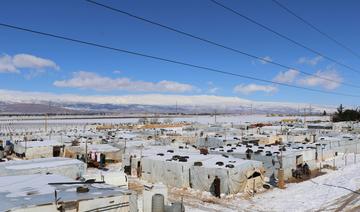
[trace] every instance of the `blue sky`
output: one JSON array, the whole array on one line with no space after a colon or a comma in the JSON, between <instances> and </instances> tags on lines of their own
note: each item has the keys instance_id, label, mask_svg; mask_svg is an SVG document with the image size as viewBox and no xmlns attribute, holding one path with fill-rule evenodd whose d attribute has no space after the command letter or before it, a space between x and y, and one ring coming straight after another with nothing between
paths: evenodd
<instances>
[{"instance_id":1,"label":"blue sky","mask_svg":"<svg viewBox=\"0 0 360 212\"><path fill-rule=\"evenodd\" d=\"M0 89L23 91L49 92L59 94L98 95L159 94L236 96L257 101L278 101L336 105L342 103L349 105L360 104L360 98L333 96L284 87L213 73L208 73L182 66L72 43L0 27ZM274 81L280 73L288 70L258 61L166 30L79 0L73 1L53 1L37 0L31 1L5 0L1 2L0 22L34 29L139 52L238 73ZM312 73L349 83L357 84L360 75L326 60L274 35L215 5L208 0L190 1L98 1L100 2L208 39L241 50ZM341 62L360 70L360 60L305 25L270 1L255 0L227 1L218 1L280 32ZM359 30L358 26L360 2L354 0L340 1L292 1L278 0L307 20L360 54ZM297 74L288 83L306 87L354 94L358 94L360 89L335 85ZM8 71L1 70L1 63L11 64L17 71Z\"/></svg>"}]
</instances>

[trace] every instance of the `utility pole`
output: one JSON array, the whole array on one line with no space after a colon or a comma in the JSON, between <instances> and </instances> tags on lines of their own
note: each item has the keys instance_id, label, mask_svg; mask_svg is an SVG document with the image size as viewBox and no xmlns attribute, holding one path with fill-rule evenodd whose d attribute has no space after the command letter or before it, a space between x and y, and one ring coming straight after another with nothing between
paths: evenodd
<instances>
[{"instance_id":1,"label":"utility pole","mask_svg":"<svg viewBox=\"0 0 360 212\"><path fill-rule=\"evenodd\" d=\"M357 148L357 144L356 142L355 147L354 160L354 164L356 164L356 160Z\"/></svg>"},{"instance_id":2,"label":"utility pole","mask_svg":"<svg viewBox=\"0 0 360 212\"><path fill-rule=\"evenodd\" d=\"M217 122L216 117L216 109L214 112L214 117L215 121L214 119L215 123Z\"/></svg>"},{"instance_id":3,"label":"utility pole","mask_svg":"<svg viewBox=\"0 0 360 212\"><path fill-rule=\"evenodd\" d=\"M48 111L45 115L45 133L47 133L48 125L48 116L51 111L51 101L49 101L48 106Z\"/></svg>"},{"instance_id":4,"label":"utility pole","mask_svg":"<svg viewBox=\"0 0 360 212\"><path fill-rule=\"evenodd\" d=\"M24 141L25 139L25 156L26 158L27 145L27 138L25 137Z\"/></svg>"},{"instance_id":5,"label":"utility pole","mask_svg":"<svg viewBox=\"0 0 360 212\"><path fill-rule=\"evenodd\" d=\"M279 160L280 168L278 170L278 186L280 189L284 189L285 187L284 173L283 164L283 155L282 151L283 153L282 148L284 147L281 147L280 150L280 162Z\"/></svg>"},{"instance_id":6,"label":"utility pole","mask_svg":"<svg viewBox=\"0 0 360 212\"><path fill-rule=\"evenodd\" d=\"M45 133L47 133L48 123L48 113L46 113L45 116Z\"/></svg>"},{"instance_id":7,"label":"utility pole","mask_svg":"<svg viewBox=\"0 0 360 212\"><path fill-rule=\"evenodd\" d=\"M286 136L287 144L289 141L289 131L290 130L286 129Z\"/></svg>"},{"instance_id":8,"label":"utility pole","mask_svg":"<svg viewBox=\"0 0 360 212\"><path fill-rule=\"evenodd\" d=\"M300 109L300 105L298 105L298 109L297 112L298 116L301 116Z\"/></svg>"},{"instance_id":9,"label":"utility pole","mask_svg":"<svg viewBox=\"0 0 360 212\"><path fill-rule=\"evenodd\" d=\"M199 117L198 110L198 106L196 104L195 108L196 116L196 122L198 122L198 115Z\"/></svg>"},{"instance_id":10,"label":"utility pole","mask_svg":"<svg viewBox=\"0 0 360 212\"><path fill-rule=\"evenodd\" d=\"M124 155L126 153L127 139L128 138L125 138L124 147Z\"/></svg>"},{"instance_id":11,"label":"utility pole","mask_svg":"<svg viewBox=\"0 0 360 212\"><path fill-rule=\"evenodd\" d=\"M176 112L175 112L177 116L178 114L178 102L176 100Z\"/></svg>"},{"instance_id":12,"label":"utility pole","mask_svg":"<svg viewBox=\"0 0 360 212\"><path fill-rule=\"evenodd\" d=\"M88 164L88 139L86 139L85 146L85 163Z\"/></svg>"}]
</instances>

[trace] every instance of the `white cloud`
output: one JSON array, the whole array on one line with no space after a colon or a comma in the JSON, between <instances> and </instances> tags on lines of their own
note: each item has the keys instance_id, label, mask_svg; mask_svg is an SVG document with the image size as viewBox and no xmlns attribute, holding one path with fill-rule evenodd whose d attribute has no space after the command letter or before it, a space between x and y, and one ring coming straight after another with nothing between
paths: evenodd
<instances>
[{"instance_id":1,"label":"white cloud","mask_svg":"<svg viewBox=\"0 0 360 212\"><path fill-rule=\"evenodd\" d=\"M317 56L313 58L302 57L298 59L298 63L301 64L305 64L313 66L317 65L317 64L323 60L323 57L319 56Z\"/></svg>"},{"instance_id":2,"label":"white cloud","mask_svg":"<svg viewBox=\"0 0 360 212\"><path fill-rule=\"evenodd\" d=\"M213 87L209 89L208 92L209 93L213 94L218 92L219 90L219 88L217 87Z\"/></svg>"},{"instance_id":3,"label":"white cloud","mask_svg":"<svg viewBox=\"0 0 360 212\"><path fill-rule=\"evenodd\" d=\"M168 92L181 93L188 92L196 90L194 86L187 84L178 83L178 82L164 80L159 82L132 81L131 79L127 78L112 78L101 76L97 74L92 72L81 71L74 73L73 78L66 80L55 81L54 85L58 87L65 87L86 89L90 89L102 91L117 90L135 91L142 92Z\"/></svg>"},{"instance_id":4,"label":"white cloud","mask_svg":"<svg viewBox=\"0 0 360 212\"><path fill-rule=\"evenodd\" d=\"M0 57L0 73L17 73L19 72L14 65L12 61L12 58L11 57L7 55L4 55Z\"/></svg>"},{"instance_id":5,"label":"white cloud","mask_svg":"<svg viewBox=\"0 0 360 212\"><path fill-rule=\"evenodd\" d=\"M259 92L272 93L277 91L278 90L277 87L270 85L265 85L251 84L243 85L245 84L241 84L234 87L234 92L237 93L241 93L247 95L255 92Z\"/></svg>"},{"instance_id":6,"label":"white cloud","mask_svg":"<svg viewBox=\"0 0 360 212\"><path fill-rule=\"evenodd\" d=\"M272 58L270 56L269 56L262 57L262 60L258 60L261 62L259 63L266 64L269 62L272 62Z\"/></svg>"},{"instance_id":7,"label":"white cloud","mask_svg":"<svg viewBox=\"0 0 360 212\"><path fill-rule=\"evenodd\" d=\"M13 57L13 61L14 65L18 68L22 68L39 69L43 69L47 68L54 69L58 70L59 68L56 64L56 63L48 59L42 58L35 56L27 54L18 54Z\"/></svg>"},{"instance_id":8,"label":"white cloud","mask_svg":"<svg viewBox=\"0 0 360 212\"><path fill-rule=\"evenodd\" d=\"M279 72L277 76L274 79L275 82L284 83L292 83L299 74L299 71L291 69L290 70L283 72Z\"/></svg>"},{"instance_id":9,"label":"white cloud","mask_svg":"<svg viewBox=\"0 0 360 212\"><path fill-rule=\"evenodd\" d=\"M13 56L10 56L5 54L5 55L0 56L0 73L20 73L20 69L42 70L47 69L53 69L58 70L59 66L54 62L48 59L42 58L35 56L27 54L17 54Z\"/></svg>"},{"instance_id":10,"label":"white cloud","mask_svg":"<svg viewBox=\"0 0 360 212\"><path fill-rule=\"evenodd\" d=\"M208 88L207 93L213 94L217 93L220 89L219 87L216 87L212 81L208 81L210 82L207 82Z\"/></svg>"},{"instance_id":11,"label":"white cloud","mask_svg":"<svg viewBox=\"0 0 360 212\"><path fill-rule=\"evenodd\" d=\"M335 69L329 69L329 68L325 70L318 70L315 74L311 76L305 77L299 80L298 81L299 84L307 86L319 86L329 90L333 90L337 88L338 88L343 81L343 79ZM325 80L328 79L330 80ZM331 80L333 81L328 81Z\"/></svg>"},{"instance_id":12,"label":"white cloud","mask_svg":"<svg viewBox=\"0 0 360 212\"><path fill-rule=\"evenodd\" d=\"M263 56L265 57L261 57L258 59L251 60L251 64L253 65L260 64L258 63L262 64L266 64L273 61L271 57L269 56Z\"/></svg>"}]
</instances>

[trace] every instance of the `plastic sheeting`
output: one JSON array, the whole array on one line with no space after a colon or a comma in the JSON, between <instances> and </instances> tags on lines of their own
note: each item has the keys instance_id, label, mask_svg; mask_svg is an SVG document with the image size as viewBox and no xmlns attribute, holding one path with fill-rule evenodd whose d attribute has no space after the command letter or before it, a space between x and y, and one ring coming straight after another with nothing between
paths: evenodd
<instances>
[{"instance_id":1,"label":"plastic sheeting","mask_svg":"<svg viewBox=\"0 0 360 212\"><path fill-rule=\"evenodd\" d=\"M230 194L234 194L246 191L247 184L250 179L247 178L251 177L255 172L261 173L261 165L258 163L254 164L249 164L236 167L231 169L227 168L213 168L197 166L193 166L190 168L192 188L199 190L206 191L211 191L211 187L216 175L220 180L220 189L221 193Z\"/></svg>"},{"instance_id":2,"label":"plastic sheeting","mask_svg":"<svg viewBox=\"0 0 360 212\"><path fill-rule=\"evenodd\" d=\"M86 167L85 163L75 159L63 158L58 157L56 158L45 158L29 160L10 161L8 162L0 163L0 176L10 176L21 175L38 174L42 173L43 174L55 174L65 176L74 179L81 176L85 173Z\"/></svg>"},{"instance_id":3,"label":"plastic sheeting","mask_svg":"<svg viewBox=\"0 0 360 212\"><path fill-rule=\"evenodd\" d=\"M163 156L159 155L146 156L141 159L142 179L152 183L161 182L169 186L184 188L189 187L203 191L211 191L211 187L213 183L215 176L219 177L221 181L221 193L230 194L245 192L249 179L257 171L260 175L258 180L262 181L263 166L261 162L248 160L244 160L232 158L227 158L220 155L201 155L198 153L182 151L180 152L169 153L165 152ZM173 161L168 161L175 155L185 155L189 157L186 162ZM136 167L139 160L139 158L134 158L132 161L132 167ZM195 166L193 162L201 162L202 166ZM215 164L220 161L225 165L219 166ZM232 164L234 168L228 168L224 166Z\"/></svg>"}]
</instances>

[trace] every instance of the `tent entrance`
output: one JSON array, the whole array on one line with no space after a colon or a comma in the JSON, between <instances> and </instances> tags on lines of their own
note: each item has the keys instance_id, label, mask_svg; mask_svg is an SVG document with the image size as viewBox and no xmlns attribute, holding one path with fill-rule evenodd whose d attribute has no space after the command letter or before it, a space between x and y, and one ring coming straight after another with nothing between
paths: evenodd
<instances>
[{"instance_id":1,"label":"tent entrance","mask_svg":"<svg viewBox=\"0 0 360 212\"><path fill-rule=\"evenodd\" d=\"M251 175L247 177L247 178L243 193L244 192L248 192L246 193L252 194L256 193L258 190L262 188L264 183L263 181L262 174L260 172L256 171L254 171Z\"/></svg>"},{"instance_id":2,"label":"tent entrance","mask_svg":"<svg viewBox=\"0 0 360 212\"><path fill-rule=\"evenodd\" d=\"M138 161L137 164L137 177L139 177L140 179L142 172L141 161Z\"/></svg>"},{"instance_id":3,"label":"tent entrance","mask_svg":"<svg viewBox=\"0 0 360 212\"><path fill-rule=\"evenodd\" d=\"M259 172L255 172L250 176L249 175L248 179L257 178L255 177L260 177L261 175L261 173Z\"/></svg>"},{"instance_id":4,"label":"tent entrance","mask_svg":"<svg viewBox=\"0 0 360 212\"><path fill-rule=\"evenodd\" d=\"M54 146L53 149L53 157L59 157L61 152L61 147L59 146Z\"/></svg>"}]
</instances>

